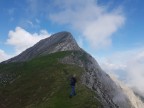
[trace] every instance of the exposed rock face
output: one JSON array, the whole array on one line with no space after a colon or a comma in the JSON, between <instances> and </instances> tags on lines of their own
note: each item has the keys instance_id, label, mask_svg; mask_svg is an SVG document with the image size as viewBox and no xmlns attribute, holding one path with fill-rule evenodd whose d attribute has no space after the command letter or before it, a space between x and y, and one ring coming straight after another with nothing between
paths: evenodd
<instances>
[{"instance_id":1,"label":"exposed rock face","mask_svg":"<svg viewBox=\"0 0 144 108\"><path fill-rule=\"evenodd\" d=\"M124 84L115 78L114 76L110 75L110 76L112 79L117 85L118 86L122 89L123 93L125 93L125 94L129 99L131 103L134 107L135 108L144 108L144 104L140 98L141 97L137 97L131 89L129 88Z\"/></svg>"},{"instance_id":2,"label":"exposed rock face","mask_svg":"<svg viewBox=\"0 0 144 108\"><path fill-rule=\"evenodd\" d=\"M84 73L82 76L82 83L95 92L96 92L97 95L95 97L99 99L104 107L105 108L144 108L144 106L142 102L140 100L136 101L135 100L136 104L141 104L135 106L131 99L134 96L130 97L128 96L122 87L123 86L118 85L111 77L102 70L94 58L90 55L84 51L78 46L76 42L73 38L72 35L68 32L62 32L55 34L50 37L46 39L42 40L32 47L28 49L19 55L9 60L4 62L4 63L15 62L26 61L38 56L43 55L44 55L60 51L76 51L58 61L68 64L72 64L77 65L83 68L84 69Z\"/></svg>"},{"instance_id":3,"label":"exposed rock face","mask_svg":"<svg viewBox=\"0 0 144 108\"><path fill-rule=\"evenodd\" d=\"M60 51L78 50L80 50L80 48L71 34L72 33L66 32L61 32L57 33L53 35L52 36L42 40L36 44L32 47L26 50L17 56L13 58L3 62L3 63L16 62L26 61L31 59L37 56L44 55L51 53L57 52Z\"/></svg>"},{"instance_id":4,"label":"exposed rock face","mask_svg":"<svg viewBox=\"0 0 144 108\"><path fill-rule=\"evenodd\" d=\"M95 58L93 58L89 56L87 56L87 58L89 62L87 62L84 66L86 69L87 67L86 72L83 77L83 83L96 92L101 99L102 103L103 103L105 108L135 108L131 102L130 98L125 94L125 90L124 92L123 89L112 80L110 76L103 71L98 64L94 59ZM140 106L139 108L141 108Z\"/></svg>"},{"instance_id":5,"label":"exposed rock face","mask_svg":"<svg viewBox=\"0 0 144 108\"><path fill-rule=\"evenodd\" d=\"M72 64L80 65L78 66L83 67L85 72L84 73L82 77L82 83L92 90L96 92L97 96L95 97L98 98L100 100L104 107L105 108L142 108L140 107L134 107L130 101L130 100L121 88L121 87L116 84L110 77L110 76L103 71L98 64L94 58L84 51L81 51L77 54L73 54L64 58L65 59L59 60L63 63Z\"/></svg>"}]
</instances>

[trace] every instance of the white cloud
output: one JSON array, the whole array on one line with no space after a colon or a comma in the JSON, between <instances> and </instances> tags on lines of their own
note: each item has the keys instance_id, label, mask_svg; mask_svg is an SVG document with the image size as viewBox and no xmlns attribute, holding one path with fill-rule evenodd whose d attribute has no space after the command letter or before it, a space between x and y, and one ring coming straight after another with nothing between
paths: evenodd
<instances>
[{"instance_id":1,"label":"white cloud","mask_svg":"<svg viewBox=\"0 0 144 108\"><path fill-rule=\"evenodd\" d=\"M144 97L144 83L143 85L144 79L144 50L143 48L141 49L133 50L121 52L122 53L117 53L108 58L106 59L108 60L101 61L101 67L107 72L111 74L113 74L123 81L132 88L138 93L142 96ZM115 62L118 61L120 62Z\"/></svg>"},{"instance_id":2,"label":"white cloud","mask_svg":"<svg viewBox=\"0 0 144 108\"><path fill-rule=\"evenodd\" d=\"M125 19L124 15L123 15L121 10L118 8L114 10L108 11L106 7L104 6L99 6L95 0L74 0L60 1L56 0L57 7L61 8L60 9L60 11L55 13L50 14L50 16L51 20L57 23L62 24L66 24L70 25L77 30L82 33L89 42L93 48L100 48L105 47L111 45L112 38L111 40L111 38L113 33L117 31L124 23Z\"/></svg>"},{"instance_id":3,"label":"white cloud","mask_svg":"<svg viewBox=\"0 0 144 108\"><path fill-rule=\"evenodd\" d=\"M6 43L15 47L16 53L17 54L18 54L28 48L32 46L36 43L42 39L49 37L50 35L46 30L42 30L38 33L30 33L25 30L24 29L20 27L16 27L15 31L12 30L8 32L10 33L8 34L9 38L8 38Z\"/></svg>"},{"instance_id":4,"label":"white cloud","mask_svg":"<svg viewBox=\"0 0 144 108\"><path fill-rule=\"evenodd\" d=\"M0 50L0 62L1 62L10 58L11 57L13 56L7 54L6 52L1 49Z\"/></svg>"}]
</instances>

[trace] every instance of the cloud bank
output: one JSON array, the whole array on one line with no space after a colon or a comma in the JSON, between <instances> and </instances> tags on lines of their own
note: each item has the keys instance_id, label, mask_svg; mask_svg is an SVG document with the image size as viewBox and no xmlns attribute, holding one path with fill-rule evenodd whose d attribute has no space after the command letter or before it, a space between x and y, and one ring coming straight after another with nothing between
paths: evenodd
<instances>
[{"instance_id":1,"label":"cloud bank","mask_svg":"<svg viewBox=\"0 0 144 108\"><path fill-rule=\"evenodd\" d=\"M8 55L4 50L0 49L0 62L10 58L11 56L12 58L12 55Z\"/></svg>"},{"instance_id":2,"label":"cloud bank","mask_svg":"<svg viewBox=\"0 0 144 108\"><path fill-rule=\"evenodd\" d=\"M144 50L143 48L141 49L133 50L117 53L113 55L112 56L107 58L103 61L101 63L101 67L107 72L111 74L113 74L119 79L126 83L129 87L133 88L133 90L139 94L144 97L144 83L143 85L144 79ZM115 61L120 61L118 62Z\"/></svg>"},{"instance_id":3,"label":"cloud bank","mask_svg":"<svg viewBox=\"0 0 144 108\"><path fill-rule=\"evenodd\" d=\"M1 62L10 58L17 55L28 48L32 46L42 39L49 37L51 34L49 33L45 30L40 30L39 33L31 33L20 27L16 27L15 30L10 30L8 34L8 38L5 43L8 45L12 46L14 47L14 51L13 55L11 55L7 54L4 50L0 49L0 62Z\"/></svg>"},{"instance_id":4,"label":"cloud bank","mask_svg":"<svg viewBox=\"0 0 144 108\"><path fill-rule=\"evenodd\" d=\"M68 25L72 27L76 30L83 34L83 35L93 48L97 49L109 46L112 42L112 34L116 32L124 23L125 22L125 18L122 12L119 8L111 10L111 11L106 8L106 6L99 6L97 2L94 0L72 0L62 1L56 0L55 3L55 5L61 10L54 13L51 13L49 16L52 21L59 24L63 24Z\"/></svg>"},{"instance_id":5,"label":"cloud bank","mask_svg":"<svg viewBox=\"0 0 144 108\"><path fill-rule=\"evenodd\" d=\"M14 30L9 31L8 38L6 42L6 44L14 46L16 53L17 54L21 53L23 51L28 48L32 46L36 43L42 39L49 37L51 34L50 34L45 30L40 30L40 32L38 33L30 33L24 29L20 27L15 27L17 28L13 31Z\"/></svg>"}]
</instances>

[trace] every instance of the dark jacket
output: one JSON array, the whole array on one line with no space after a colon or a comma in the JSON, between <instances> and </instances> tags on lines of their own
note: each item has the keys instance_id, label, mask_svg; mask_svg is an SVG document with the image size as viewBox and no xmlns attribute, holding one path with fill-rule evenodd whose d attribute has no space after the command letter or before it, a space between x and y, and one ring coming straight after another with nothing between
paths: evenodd
<instances>
[{"instance_id":1,"label":"dark jacket","mask_svg":"<svg viewBox=\"0 0 144 108\"><path fill-rule=\"evenodd\" d=\"M70 81L70 85L73 86L75 86L76 80L75 76L74 78L73 76Z\"/></svg>"}]
</instances>

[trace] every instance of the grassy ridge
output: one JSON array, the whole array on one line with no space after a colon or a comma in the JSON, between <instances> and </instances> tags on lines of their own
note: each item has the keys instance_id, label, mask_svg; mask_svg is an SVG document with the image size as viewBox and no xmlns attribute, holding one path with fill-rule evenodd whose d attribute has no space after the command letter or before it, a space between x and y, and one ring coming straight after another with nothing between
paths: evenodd
<instances>
[{"instance_id":1,"label":"grassy ridge","mask_svg":"<svg viewBox=\"0 0 144 108\"><path fill-rule=\"evenodd\" d=\"M60 52L56 53L41 57L34 59L28 62L20 63L4 64L0 64L0 74L5 73L3 74L11 75L11 77L15 77L16 79L10 82L7 82L7 85L3 86L1 84L0 91L0 108L97 108L101 105L100 104L95 98L94 100L94 93L83 85L81 84L80 77L83 71L83 69L75 65L62 64L58 62L58 59L70 54L72 53L70 52ZM77 76L78 82L76 87L77 95L74 97L70 99L69 96L70 90L69 81L69 77L75 73Z\"/></svg>"}]
</instances>

